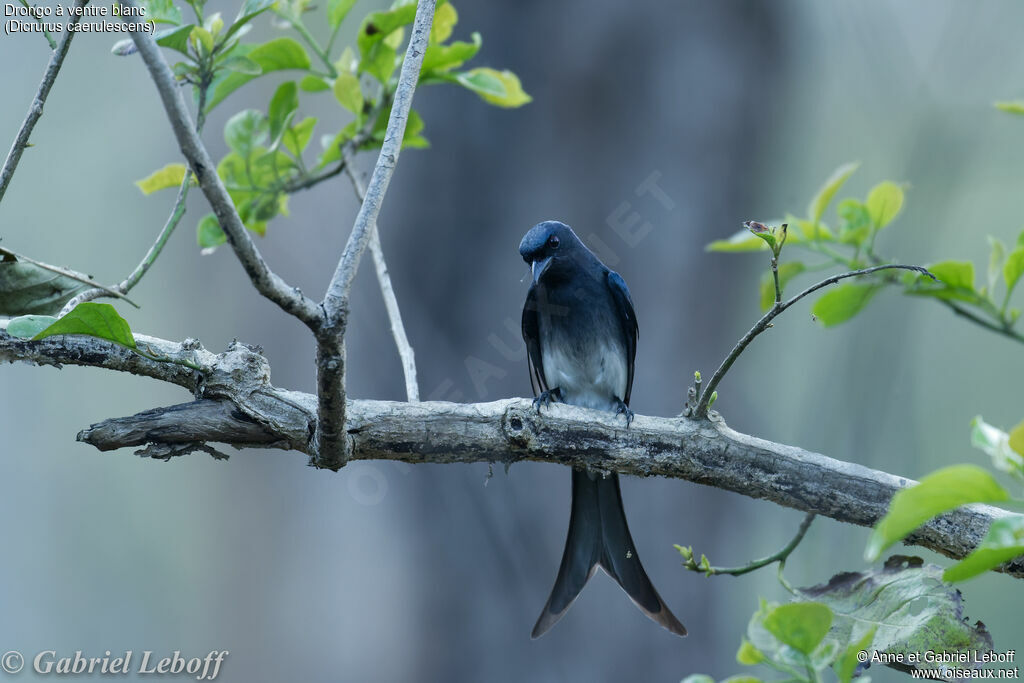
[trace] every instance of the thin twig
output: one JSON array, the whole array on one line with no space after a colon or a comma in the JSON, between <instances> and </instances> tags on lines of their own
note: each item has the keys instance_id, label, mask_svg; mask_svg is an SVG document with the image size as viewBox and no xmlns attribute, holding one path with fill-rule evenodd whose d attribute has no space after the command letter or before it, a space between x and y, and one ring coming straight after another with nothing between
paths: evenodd
<instances>
[{"instance_id":1,"label":"thin twig","mask_svg":"<svg viewBox=\"0 0 1024 683\"><path fill-rule=\"evenodd\" d=\"M688 554L683 565L688 570L704 574L708 576L719 575L728 575L737 576L749 573L766 566L778 562L782 566L804 537L816 516L813 512L807 514L801 523L795 536L779 551L767 557L753 561L746 565L738 567L716 567L707 564L703 555L700 563L694 561L691 550L687 548ZM680 546L675 546L681 553L684 549Z\"/></svg>"},{"instance_id":2,"label":"thin twig","mask_svg":"<svg viewBox=\"0 0 1024 683\"><path fill-rule=\"evenodd\" d=\"M20 0L20 3L27 9L40 25L43 34L48 43L51 50L57 49L58 45L51 35L38 12L34 11L37 9L26 0Z\"/></svg>"},{"instance_id":3,"label":"thin twig","mask_svg":"<svg viewBox=\"0 0 1024 683\"><path fill-rule=\"evenodd\" d=\"M1007 325L1001 326L986 320L952 301L946 300L941 300L941 302L951 309L955 313L985 328L1019 342L1024 343L1024 335L1016 331L1011 327Z\"/></svg>"},{"instance_id":4,"label":"thin twig","mask_svg":"<svg viewBox=\"0 0 1024 683\"><path fill-rule=\"evenodd\" d=\"M792 298L782 303L776 303L737 343L716 371L702 393L692 416L697 418L706 417L710 398L716 389L718 384L735 361L756 336L768 329L773 319L797 302L818 290L845 279L869 274L888 269L898 269L914 271L935 279L933 275L923 267L909 265L887 264L835 275L812 285Z\"/></svg>"},{"instance_id":5,"label":"thin twig","mask_svg":"<svg viewBox=\"0 0 1024 683\"><path fill-rule=\"evenodd\" d=\"M385 260L376 223L374 225L370 239L369 248L374 261L377 277L391 326L393 335L402 364L406 388L407 400L411 402L419 401L419 395L414 351L406 334L399 307ZM345 163L345 169L360 202L364 201L365 189L361 181L353 171L350 163Z\"/></svg>"},{"instance_id":6,"label":"thin twig","mask_svg":"<svg viewBox=\"0 0 1024 683\"><path fill-rule=\"evenodd\" d=\"M77 14L70 21L70 25L65 31L58 46L52 53L42 80L25 118L0 172L0 200L1 202L15 171L24 150L29 144L31 133L42 114L45 101L54 82L61 68L76 31L72 28L80 21L81 16ZM76 0L76 8L84 7L88 0Z\"/></svg>"},{"instance_id":7,"label":"thin twig","mask_svg":"<svg viewBox=\"0 0 1024 683\"><path fill-rule=\"evenodd\" d=\"M145 63L156 86L177 141L233 250L258 292L301 321L315 331L321 327L323 320L320 307L315 302L287 283L269 268L253 242L221 180L216 172L216 166L194 128L177 83L162 53L151 36L145 32L131 31L130 35ZM122 8L135 8L132 0L117 0ZM134 17L133 11L124 14Z\"/></svg>"},{"instance_id":8,"label":"thin twig","mask_svg":"<svg viewBox=\"0 0 1024 683\"><path fill-rule=\"evenodd\" d=\"M345 464L349 448L345 438L345 375L344 336L347 323L351 287L362 256L370 240L388 186L399 156L408 118L431 28L436 0L419 0L411 35L396 87L394 100L383 143L362 204L322 304L326 320L325 325L317 331L317 369L318 421L314 446L314 463L319 467L337 469Z\"/></svg>"},{"instance_id":9,"label":"thin twig","mask_svg":"<svg viewBox=\"0 0 1024 683\"><path fill-rule=\"evenodd\" d=\"M101 284L86 274L62 267L39 261L2 247L0 247L0 255L13 257L19 261L27 263L101 290L110 296L119 298L138 308L138 305L133 302L121 292Z\"/></svg>"}]
</instances>

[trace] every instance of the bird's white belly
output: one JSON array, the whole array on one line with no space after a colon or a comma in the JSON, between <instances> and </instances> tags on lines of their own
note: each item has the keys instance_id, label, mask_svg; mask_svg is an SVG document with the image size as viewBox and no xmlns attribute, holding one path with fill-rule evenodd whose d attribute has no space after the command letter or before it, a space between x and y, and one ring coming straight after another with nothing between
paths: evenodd
<instances>
[{"instance_id":1,"label":"bird's white belly","mask_svg":"<svg viewBox=\"0 0 1024 683\"><path fill-rule=\"evenodd\" d=\"M548 387L560 389L562 400L567 403L600 410L615 410L618 406L618 401L624 398L627 380L627 371L624 351L616 345L604 341L588 344L586 349L575 348L578 353L568 353L556 343L543 345L542 360Z\"/></svg>"}]
</instances>

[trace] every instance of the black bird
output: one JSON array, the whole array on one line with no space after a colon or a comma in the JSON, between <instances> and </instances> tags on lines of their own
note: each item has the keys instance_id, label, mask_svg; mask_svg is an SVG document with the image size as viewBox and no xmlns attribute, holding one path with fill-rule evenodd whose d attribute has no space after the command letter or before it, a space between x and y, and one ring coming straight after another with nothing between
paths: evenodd
<instances>
[{"instance_id":1,"label":"black bird","mask_svg":"<svg viewBox=\"0 0 1024 683\"><path fill-rule=\"evenodd\" d=\"M523 309L522 332L527 346L536 407L555 401L623 414L628 427L634 416L628 407L633 379L638 327L628 288L620 276L605 266L579 239L568 225L548 220L533 227L523 238L518 251L531 268L533 280ZM563 616L598 567L611 576L647 616L675 634L686 635L686 629L665 605L644 571L631 538L623 508L618 475L604 476L573 468L571 514L564 553L554 587L531 635L538 639Z\"/></svg>"}]
</instances>

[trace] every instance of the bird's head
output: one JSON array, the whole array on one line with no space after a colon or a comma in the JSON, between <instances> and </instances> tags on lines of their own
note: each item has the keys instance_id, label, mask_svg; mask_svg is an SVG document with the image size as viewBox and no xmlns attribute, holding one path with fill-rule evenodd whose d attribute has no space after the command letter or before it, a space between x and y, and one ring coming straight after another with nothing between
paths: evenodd
<instances>
[{"instance_id":1,"label":"bird's head","mask_svg":"<svg viewBox=\"0 0 1024 683\"><path fill-rule=\"evenodd\" d=\"M557 221L545 221L536 225L528 231L520 243L519 251L525 262L530 266L534 283L538 282L543 274L562 261L567 261L571 254L583 245L569 226Z\"/></svg>"}]
</instances>

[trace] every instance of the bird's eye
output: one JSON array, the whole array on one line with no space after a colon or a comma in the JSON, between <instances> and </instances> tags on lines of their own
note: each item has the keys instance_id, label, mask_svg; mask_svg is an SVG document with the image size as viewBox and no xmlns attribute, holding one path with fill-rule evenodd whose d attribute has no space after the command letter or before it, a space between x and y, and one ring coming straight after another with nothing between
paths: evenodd
<instances>
[{"instance_id":1,"label":"bird's eye","mask_svg":"<svg viewBox=\"0 0 1024 683\"><path fill-rule=\"evenodd\" d=\"M548 245L552 248L558 248L560 240L556 235L551 235L547 241Z\"/></svg>"}]
</instances>

